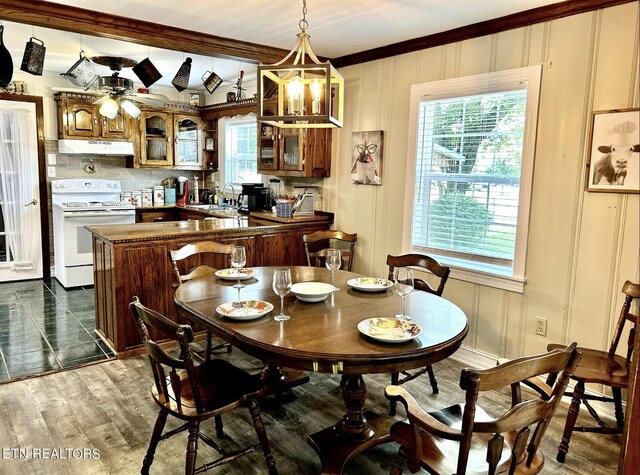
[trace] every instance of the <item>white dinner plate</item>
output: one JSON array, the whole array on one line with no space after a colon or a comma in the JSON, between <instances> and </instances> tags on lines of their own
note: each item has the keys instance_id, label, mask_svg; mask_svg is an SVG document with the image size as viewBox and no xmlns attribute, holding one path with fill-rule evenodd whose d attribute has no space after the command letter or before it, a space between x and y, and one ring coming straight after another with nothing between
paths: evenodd
<instances>
[{"instance_id":1,"label":"white dinner plate","mask_svg":"<svg viewBox=\"0 0 640 475\"><path fill-rule=\"evenodd\" d=\"M216 312L225 317L237 320L251 320L256 319L272 311L274 307L271 303L259 300L243 300L245 301L228 302L221 304L216 308Z\"/></svg>"},{"instance_id":2,"label":"white dinner plate","mask_svg":"<svg viewBox=\"0 0 640 475\"><path fill-rule=\"evenodd\" d=\"M400 320L393 317L376 317L360 321L357 326L358 330L363 334L373 339L384 342L391 343L401 343L409 341L417 337L422 333L422 329L417 323L407 320Z\"/></svg>"},{"instance_id":3,"label":"white dinner plate","mask_svg":"<svg viewBox=\"0 0 640 475\"><path fill-rule=\"evenodd\" d=\"M347 282L348 285L357 290L368 292L378 292L386 290L394 286L393 282L387 279L372 277L361 277L357 278L349 279Z\"/></svg>"},{"instance_id":4,"label":"white dinner plate","mask_svg":"<svg viewBox=\"0 0 640 475\"><path fill-rule=\"evenodd\" d=\"M240 281L251 279L256 272L256 270L251 268L242 268L238 269L234 268L229 268L225 269L222 269L215 272L216 276L224 280L230 280L237 281L239 277Z\"/></svg>"}]
</instances>

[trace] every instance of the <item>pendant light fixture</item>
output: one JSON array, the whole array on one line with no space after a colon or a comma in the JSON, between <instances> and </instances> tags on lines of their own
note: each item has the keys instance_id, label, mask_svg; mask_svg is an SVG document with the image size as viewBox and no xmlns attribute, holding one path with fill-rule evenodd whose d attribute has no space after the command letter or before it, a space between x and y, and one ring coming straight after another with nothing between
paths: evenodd
<instances>
[{"instance_id":1,"label":"pendant light fixture","mask_svg":"<svg viewBox=\"0 0 640 475\"><path fill-rule=\"evenodd\" d=\"M310 37L306 32L308 25L306 18L307 9L305 0L303 0L303 16L299 23L301 32L297 34L296 46L280 61L272 65L258 65L258 113L257 120L282 128L316 128L343 127L344 94L344 80L338 71L328 62L321 62L311 49ZM269 103L269 101L277 92L277 97Z\"/></svg>"}]
</instances>

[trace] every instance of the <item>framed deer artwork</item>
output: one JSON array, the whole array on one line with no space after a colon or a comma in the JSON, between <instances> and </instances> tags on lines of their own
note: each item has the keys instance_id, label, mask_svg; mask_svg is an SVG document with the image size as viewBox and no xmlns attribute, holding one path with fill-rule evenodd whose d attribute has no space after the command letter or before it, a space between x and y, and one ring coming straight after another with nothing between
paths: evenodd
<instances>
[{"instance_id":1,"label":"framed deer artwork","mask_svg":"<svg viewBox=\"0 0 640 475\"><path fill-rule=\"evenodd\" d=\"M594 111L590 131L590 147L587 166L587 191L627 193L640 193L640 108L622 109L604 111Z\"/></svg>"}]
</instances>

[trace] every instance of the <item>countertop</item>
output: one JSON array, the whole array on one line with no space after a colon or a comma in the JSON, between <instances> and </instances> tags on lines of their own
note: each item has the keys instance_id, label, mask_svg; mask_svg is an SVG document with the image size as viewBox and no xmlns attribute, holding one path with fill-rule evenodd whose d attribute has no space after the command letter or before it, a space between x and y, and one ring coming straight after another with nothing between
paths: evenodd
<instances>
[{"instance_id":1,"label":"countertop","mask_svg":"<svg viewBox=\"0 0 640 475\"><path fill-rule=\"evenodd\" d=\"M172 221L126 224L103 226L86 226L86 229L99 238L112 242L142 241L184 237L213 234L226 234L243 233L250 234L276 231L280 229L297 229L322 222L333 223L333 214L327 214L325 220L312 223L305 222L285 223L280 223L262 219L244 217L240 219L232 218L209 218L201 220Z\"/></svg>"}]
</instances>

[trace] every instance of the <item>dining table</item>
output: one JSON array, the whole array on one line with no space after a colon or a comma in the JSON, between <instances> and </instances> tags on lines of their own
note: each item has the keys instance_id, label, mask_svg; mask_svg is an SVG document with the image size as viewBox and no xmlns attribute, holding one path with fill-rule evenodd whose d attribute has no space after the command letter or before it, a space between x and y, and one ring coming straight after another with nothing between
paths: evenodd
<instances>
[{"instance_id":1,"label":"dining table","mask_svg":"<svg viewBox=\"0 0 640 475\"><path fill-rule=\"evenodd\" d=\"M273 267L253 267L250 278L243 280L245 287L240 289L240 300L245 301L262 301L273 305L273 310L261 316L239 319L221 315L219 305L226 303L229 309L238 298L234 280L225 280L213 274L193 279L177 287L174 300L182 317L194 322L264 363L262 377L266 384L286 384L286 368L311 372L342 374L340 385L346 411L340 419L328 427L308 436L307 440L320 457L322 474L341 474L346 462L368 448L390 441L389 428L394 419L386 415L365 411L367 388L363 375L398 372L422 367L441 361L458 349L468 332L468 320L463 311L453 303L441 297L422 291L414 291L406 296L405 313L421 329L420 335L402 342L386 342L367 335L360 322L373 318L394 316L400 313L401 298L389 289L392 283L387 281L378 292L363 286L352 287L354 280L366 276L342 270L335 272L335 285L338 290L329 294L325 300L312 303L302 301L290 292L284 299L285 313L291 317L285 321L274 321L273 317L280 309L280 298L272 290ZM291 270L292 282L331 282L331 274L326 268L293 266Z\"/></svg>"}]
</instances>

